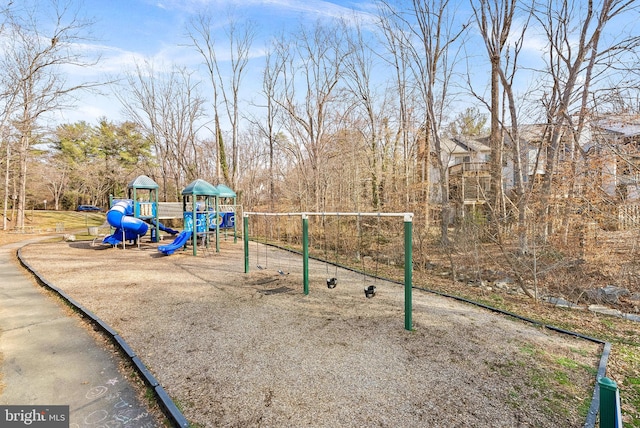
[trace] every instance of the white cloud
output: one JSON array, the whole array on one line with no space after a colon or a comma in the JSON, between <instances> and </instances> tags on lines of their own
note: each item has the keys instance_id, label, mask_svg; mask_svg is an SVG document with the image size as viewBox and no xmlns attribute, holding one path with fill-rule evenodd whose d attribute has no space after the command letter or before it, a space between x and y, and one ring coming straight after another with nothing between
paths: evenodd
<instances>
[{"instance_id":1,"label":"white cloud","mask_svg":"<svg viewBox=\"0 0 640 428\"><path fill-rule=\"evenodd\" d=\"M228 10L233 9L237 10L254 11L263 9L271 10L275 18L280 14L296 14L312 20L322 18L345 19L357 19L366 22L373 20L373 15L366 11L371 8L372 2L351 2L346 6L323 0L165 0L152 3L157 7L167 10L178 10L191 14L207 9L220 11L222 16Z\"/></svg>"}]
</instances>

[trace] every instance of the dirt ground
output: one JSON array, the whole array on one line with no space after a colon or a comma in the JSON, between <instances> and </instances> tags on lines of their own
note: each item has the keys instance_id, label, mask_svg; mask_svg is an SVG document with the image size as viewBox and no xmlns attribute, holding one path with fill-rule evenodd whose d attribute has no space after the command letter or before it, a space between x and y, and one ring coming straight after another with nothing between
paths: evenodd
<instances>
[{"instance_id":1,"label":"dirt ground","mask_svg":"<svg viewBox=\"0 0 640 428\"><path fill-rule=\"evenodd\" d=\"M84 241L32 244L22 250L23 257L35 270L109 324L133 348L194 426L313 426L582 427L592 394L600 348L590 342L549 332L506 317L417 290L413 291L413 331L404 330L404 287L312 262L310 268L310 294L302 293L302 263L298 256L252 245L249 274L245 274L242 242L222 241L221 252L200 249L196 258L190 249L165 257L152 244L143 242L140 247L112 248ZM339 285L332 290L326 286L327 277L336 275ZM375 284L377 294L368 300L363 288Z\"/></svg>"}]
</instances>

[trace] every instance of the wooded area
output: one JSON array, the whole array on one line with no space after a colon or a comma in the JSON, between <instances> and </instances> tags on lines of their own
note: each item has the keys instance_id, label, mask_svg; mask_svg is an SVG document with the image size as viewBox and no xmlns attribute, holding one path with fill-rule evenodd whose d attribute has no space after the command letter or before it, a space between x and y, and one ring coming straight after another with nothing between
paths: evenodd
<instances>
[{"instance_id":1,"label":"wooded area","mask_svg":"<svg viewBox=\"0 0 640 428\"><path fill-rule=\"evenodd\" d=\"M640 31L634 27L639 11L635 0L479 0L459 1L433 0L391 1L375 1L369 13L322 21L287 32L274 31L270 46L255 46L256 27L230 12L202 11L186 24L187 46L203 60L200 70L142 60L118 79L70 84L64 70L98 64L101 58L88 56L80 45L90 42L91 21L63 2L6 3L2 10L0 110L3 229L22 226L28 209L73 209L82 202L106 207L109 195L121 195L131 179L143 173L159 183L163 201L178 201L183 187L196 178L227 185L238 193L238 203L253 211L415 212L415 262L418 270L440 259L455 278L458 265L475 266L478 279L487 263L513 277L525 293L536 298L540 275L587 257L590 225L600 230L633 229L639 226L630 214L637 201L640 118L637 77ZM71 108L79 91L115 90L127 119L102 118L96 123L60 123L52 120L58 110ZM225 38L212 31L223 20ZM455 177L454 167L465 172Z\"/></svg>"}]
</instances>

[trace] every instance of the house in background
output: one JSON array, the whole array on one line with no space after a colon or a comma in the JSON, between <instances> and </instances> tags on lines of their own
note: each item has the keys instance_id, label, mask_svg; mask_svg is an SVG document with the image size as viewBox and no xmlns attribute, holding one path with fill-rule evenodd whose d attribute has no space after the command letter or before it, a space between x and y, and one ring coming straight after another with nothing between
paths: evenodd
<instances>
[{"instance_id":1,"label":"house in background","mask_svg":"<svg viewBox=\"0 0 640 428\"><path fill-rule=\"evenodd\" d=\"M447 140L446 150L443 146L443 154L448 166L449 194L449 201L456 207L456 217L463 217L468 213L485 208L490 190L490 166L491 152L488 136L473 138L467 138L457 137ZM523 180L526 184L531 180L544 175L544 147L543 141L545 129L545 125L529 125L521 127L521 136L520 141L524 173ZM503 190L507 198L515 184L515 170L510 148L511 142L505 137L505 152L502 165L502 181Z\"/></svg>"},{"instance_id":2,"label":"house in background","mask_svg":"<svg viewBox=\"0 0 640 428\"><path fill-rule=\"evenodd\" d=\"M640 201L639 187L640 183L640 115L609 115L593 121L592 130L592 139L586 148L587 158L591 158L590 168L598 170L601 189L616 202L625 203Z\"/></svg>"},{"instance_id":3,"label":"house in background","mask_svg":"<svg viewBox=\"0 0 640 428\"><path fill-rule=\"evenodd\" d=\"M450 194L449 200L456 208L456 216L461 217L478 209L484 209L490 189L490 165L491 153L488 136L473 138L465 138L457 137L447 141L446 151L443 155L448 163L448 174ZM526 184L533 180L541 180L545 173L546 149L545 141L548 133L548 125L540 124L533 124L520 126L520 148L523 171L522 181ZM502 166L502 185L505 196L508 200L516 183L514 163L511 149L513 145L508 136L505 136L503 161ZM560 160L567 159L572 149L572 136L564 136L563 143L566 148L560 155ZM586 140L582 138L582 144ZM515 202L509 206L515 206Z\"/></svg>"},{"instance_id":4,"label":"house in background","mask_svg":"<svg viewBox=\"0 0 640 428\"><path fill-rule=\"evenodd\" d=\"M490 149L486 142L487 138L475 139L465 139L457 137L442 141L443 162L447 165L449 188L449 201L455 208L455 217L464 217L466 213L475 211L478 207L485 204L490 184L490 173L489 169Z\"/></svg>"},{"instance_id":5,"label":"house in background","mask_svg":"<svg viewBox=\"0 0 640 428\"><path fill-rule=\"evenodd\" d=\"M600 194L597 199L605 202L608 207L618 207L619 218L627 218L626 209L638 214L638 219L632 221L640 225L640 115L608 115L591 121L583 130L578 140L580 149L576 150L574 136L567 133L561 138L564 149L560 152L558 162L562 163L576 157L586 181L575 180L574 195L585 198L585 184L589 186L591 191ZM448 167L449 201L455 208L455 215L460 218L486 205L490 187L490 151L488 137L470 138L455 138L443 140L443 161ZM547 127L543 124L521 125L520 140L525 183L541 178L545 174ZM515 183L513 162L509 150L510 143L507 139L505 143L505 154L503 164L503 189L508 196ZM562 182L566 169L556 168L558 182ZM559 196L567 197L569 193Z\"/></svg>"}]
</instances>

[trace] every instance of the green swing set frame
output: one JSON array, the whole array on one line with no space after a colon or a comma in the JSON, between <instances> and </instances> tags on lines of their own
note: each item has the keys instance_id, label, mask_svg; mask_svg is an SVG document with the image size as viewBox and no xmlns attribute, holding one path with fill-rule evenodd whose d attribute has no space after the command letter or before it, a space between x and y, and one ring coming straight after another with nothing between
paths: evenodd
<instances>
[{"instance_id":1,"label":"green swing set frame","mask_svg":"<svg viewBox=\"0 0 640 428\"><path fill-rule=\"evenodd\" d=\"M249 216L300 216L302 223L303 288L305 296L309 294L309 235L308 231L309 227L308 221L310 216L356 216L363 217L367 216L372 217L400 217L404 219L404 310L405 315L404 320L405 330L412 330L412 299L413 277L412 234L413 213L374 213L310 212L280 213L256 212L243 212L244 261L244 272L249 274Z\"/></svg>"}]
</instances>

